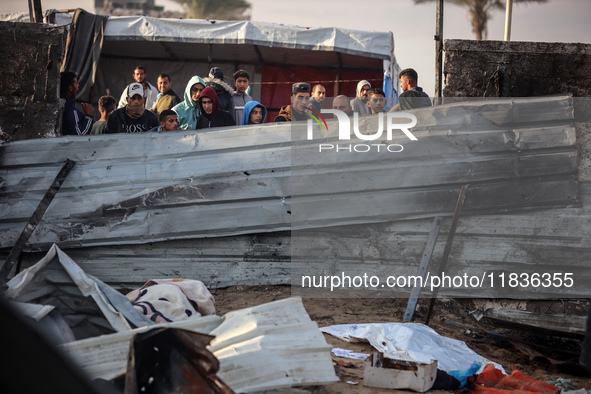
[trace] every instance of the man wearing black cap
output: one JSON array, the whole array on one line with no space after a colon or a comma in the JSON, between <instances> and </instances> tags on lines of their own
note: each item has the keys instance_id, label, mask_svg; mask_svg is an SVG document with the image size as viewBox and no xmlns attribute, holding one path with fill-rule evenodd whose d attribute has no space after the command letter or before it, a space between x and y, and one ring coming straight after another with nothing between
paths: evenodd
<instances>
[{"instance_id":1,"label":"man wearing black cap","mask_svg":"<svg viewBox=\"0 0 591 394\"><path fill-rule=\"evenodd\" d=\"M274 121L276 122L293 121L298 121L307 120L306 113L306 108L308 104L310 95L310 84L303 82L299 82L292 85L291 105L283 106Z\"/></svg>"},{"instance_id":2,"label":"man wearing black cap","mask_svg":"<svg viewBox=\"0 0 591 394\"><path fill-rule=\"evenodd\" d=\"M209 73L209 77L205 78L206 87L212 87L215 91L219 101L219 109L226 111L230 111L231 109L232 96L235 92L233 88L224 81L224 75L222 69L218 67L212 67Z\"/></svg>"}]
</instances>

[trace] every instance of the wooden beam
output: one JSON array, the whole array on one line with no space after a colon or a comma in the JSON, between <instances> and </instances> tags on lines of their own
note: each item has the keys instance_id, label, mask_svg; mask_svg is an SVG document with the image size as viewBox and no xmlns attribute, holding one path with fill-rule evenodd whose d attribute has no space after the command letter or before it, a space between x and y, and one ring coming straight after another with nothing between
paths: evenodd
<instances>
[{"instance_id":1,"label":"wooden beam","mask_svg":"<svg viewBox=\"0 0 591 394\"><path fill-rule=\"evenodd\" d=\"M41 0L29 0L29 9L30 21L36 23L43 23L43 19L42 10Z\"/></svg>"},{"instance_id":2,"label":"wooden beam","mask_svg":"<svg viewBox=\"0 0 591 394\"><path fill-rule=\"evenodd\" d=\"M443 52L443 26L444 4L444 0L438 0L437 7L436 26L437 34L435 35L436 45L436 88L435 94L436 98L442 98L442 86ZM436 99L436 103L440 102Z\"/></svg>"}]
</instances>

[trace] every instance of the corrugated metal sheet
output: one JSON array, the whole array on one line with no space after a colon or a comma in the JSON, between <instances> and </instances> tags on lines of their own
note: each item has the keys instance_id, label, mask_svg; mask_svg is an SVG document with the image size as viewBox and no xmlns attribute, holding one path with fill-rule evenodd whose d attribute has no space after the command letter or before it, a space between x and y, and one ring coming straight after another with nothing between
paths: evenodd
<instances>
[{"instance_id":1,"label":"corrugated metal sheet","mask_svg":"<svg viewBox=\"0 0 591 394\"><path fill-rule=\"evenodd\" d=\"M151 278L180 277L202 280L209 288L221 288L233 285L290 284L292 279L292 240L290 232L274 233L160 242L141 245L119 245L71 249L66 252L88 273L117 288L138 288ZM533 268L538 272L562 272L569 267L579 270L576 285L570 292L574 297L589 297L590 272L587 268L591 259L591 183L581 183L582 207L538 210L518 213L489 215L464 215L460 217L447 269L450 274L464 273L481 275L483 271L508 270L523 272ZM296 233L296 246L305 245L309 254L320 260L334 262L332 270L354 275L372 272L383 278L389 275L415 275L429 234L432 219L417 219L373 224L362 226L357 225ZM450 220L445 219L432 257L432 266L441 260ZM25 267L38 261L43 254L26 254L22 262ZM366 296L397 296L391 292L385 293L379 289ZM486 289L479 289L478 296L491 297L496 294ZM334 235L329 242L319 242L327 233ZM457 290L458 295L469 296L474 292ZM566 294L560 289L556 289L558 297Z\"/></svg>"},{"instance_id":2,"label":"corrugated metal sheet","mask_svg":"<svg viewBox=\"0 0 591 394\"><path fill-rule=\"evenodd\" d=\"M588 267L591 262L591 182L581 184L582 207L551 209L491 215L462 215L459 220L445 273L449 276L486 277L483 286L470 287L456 286L439 291L442 296L531 299L536 298L587 298L591 296L591 272ZM316 296L335 296L327 289L299 289L302 275L320 275L377 276L383 282L389 276L400 277L415 276L429 235L432 218L373 224L347 226L299 231L292 236L292 266L293 294L308 296L315 292ZM551 285L524 286L525 281L509 284L510 273L540 278L543 274L563 277L562 273L571 273L573 287ZM389 288L357 289L353 292L339 292L339 296L396 297L407 298L411 287L402 288ZM446 218L443 222L430 264L431 275L436 274L446 244L451 218ZM427 285L421 296L429 297L431 293ZM490 275L494 275L494 287L490 287ZM504 285L499 275L505 271Z\"/></svg>"},{"instance_id":3,"label":"corrugated metal sheet","mask_svg":"<svg viewBox=\"0 0 591 394\"><path fill-rule=\"evenodd\" d=\"M66 247L99 244L141 243L172 238L192 238L214 235L218 236L289 228L288 200L290 195L288 184L290 159L289 126L268 126L264 128L245 128L207 132L130 135L113 135L93 137L32 140L0 147L3 184L1 222L1 247L11 246L24 225L24 220L31 214L62 160L70 156L77 164L47 212L44 219L31 239L30 244L43 244L56 241Z\"/></svg>"},{"instance_id":4,"label":"corrugated metal sheet","mask_svg":"<svg viewBox=\"0 0 591 394\"><path fill-rule=\"evenodd\" d=\"M332 383L339 380L335 375L330 354L330 348L315 322L310 319L299 298L290 298L232 312L222 317L214 316L166 324L167 327L182 328L216 336L207 348L220 360L220 370L217 375L236 392L250 392L301 385L312 385ZM70 343L60 346L64 351L73 357L86 372L93 378L111 379L126 371L130 340L137 333L147 329L139 329ZM162 326L158 325L149 328Z\"/></svg>"},{"instance_id":5,"label":"corrugated metal sheet","mask_svg":"<svg viewBox=\"0 0 591 394\"><path fill-rule=\"evenodd\" d=\"M168 241L137 245L118 245L70 249L67 253L88 273L97 277L114 287L130 289L139 288L149 279L170 277L177 278L193 278L203 281L208 288L221 288L234 285L277 284L289 284L291 275L291 232L286 232L273 233ZM38 261L43 253L24 254L22 265L26 267Z\"/></svg>"},{"instance_id":6,"label":"corrugated metal sheet","mask_svg":"<svg viewBox=\"0 0 591 394\"><path fill-rule=\"evenodd\" d=\"M397 160L370 155L328 156L311 154L325 138L305 141L305 123L294 129L294 138L289 124L222 129L206 132L147 133L140 135L113 135L21 141L0 146L1 179L0 247L7 248L12 245L65 159L69 158L78 162L29 241L31 248L47 248L54 242L64 249L104 245L129 245L176 239L191 239L289 230L293 223L298 229L361 223L376 223L451 214L460 185L470 183L465 206L465 212L476 213L579 205L575 140L571 97L486 101L448 105L415 111L419 124L413 131L420 141L409 143L405 138L393 139L394 143L404 141L405 155ZM370 132L377 127L377 116L360 119L360 130ZM330 131L338 127L335 121L328 121ZM292 194L295 202L293 220L291 206Z\"/></svg>"},{"instance_id":7,"label":"corrugated metal sheet","mask_svg":"<svg viewBox=\"0 0 591 394\"><path fill-rule=\"evenodd\" d=\"M332 225L357 224L445 215L452 216L461 185L470 184L462 211L466 214L493 213L530 209L580 205L576 178L577 172L576 139L573 118L572 98L544 98L542 99L473 101L414 111L419 123L411 130L418 140L410 141L403 136L391 141L405 146L403 152L396 154L349 154L345 152L329 155L318 154L318 148L312 144L295 149L292 159L292 184L293 228L302 229ZM367 117L360 121L360 130L377 130L376 117ZM323 142L333 144L340 142L332 139Z\"/></svg>"}]
</instances>

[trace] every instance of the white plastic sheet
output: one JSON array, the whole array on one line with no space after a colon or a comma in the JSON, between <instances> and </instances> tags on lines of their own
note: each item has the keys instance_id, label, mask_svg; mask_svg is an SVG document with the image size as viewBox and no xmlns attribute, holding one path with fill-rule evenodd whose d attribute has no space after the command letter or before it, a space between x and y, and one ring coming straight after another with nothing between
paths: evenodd
<instances>
[{"instance_id":1,"label":"white plastic sheet","mask_svg":"<svg viewBox=\"0 0 591 394\"><path fill-rule=\"evenodd\" d=\"M86 273L67 255L55 244L54 244L43 258L36 264L22 271L11 279L7 284L5 295L9 298L20 302L39 303L39 299L52 294L64 305L80 305L82 297L91 297L94 302L114 331L127 331L133 328L152 325L155 323L135 310L127 298L95 277ZM69 293L66 289L67 285L75 286L79 291L81 296L76 292ZM68 312L76 312L74 307L70 307ZM84 314L85 310L81 307L80 314ZM64 282L64 278L70 279Z\"/></svg>"},{"instance_id":2,"label":"white plastic sheet","mask_svg":"<svg viewBox=\"0 0 591 394\"><path fill-rule=\"evenodd\" d=\"M450 338L442 336L426 325L415 323L377 323L373 324L361 324L337 325L321 328L321 331L352 343L356 339L367 339L376 350L383 352L386 357L424 363L428 363L432 360L437 360L439 369L446 371L461 370L467 369L473 362L477 362L481 365L481 369L487 364L491 362L471 350L464 342ZM494 363L497 368L505 372L501 365Z\"/></svg>"}]
</instances>

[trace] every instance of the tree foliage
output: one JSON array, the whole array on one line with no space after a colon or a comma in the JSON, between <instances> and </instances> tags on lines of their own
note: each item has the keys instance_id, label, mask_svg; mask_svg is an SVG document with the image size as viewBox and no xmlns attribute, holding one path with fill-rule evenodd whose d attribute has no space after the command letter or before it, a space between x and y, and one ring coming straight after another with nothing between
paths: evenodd
<instances>
[{"instance_id":1,"label":"tree foliage","mask_svg":"<svg viewBox=\"0 0 591 394\"><path fill-rule=\"evenodd\" d=\"M506 6L505 1L501 0L445 0L449 3L468 9L467 16L470 21L472 26L472 30L475 34L477 40L487 39L488 32L487 27L487 23L492 17L492 13L495 9L500 10L504 10ZM538 3L547 1L545 0L514 0L515 3L538 2ZM415 4L419 4L436 1L438 0L414 0Z\"/></svg>"},{"instance_id":2,"label":"tree foliage","mask_svg":"<svg viewBox=\"0 0 591 394\"><path fill-rule=\"evenodd\" d=\"M225 20L248 19L243 16L245 11L251 8L251 4L245 0L174 0L178 3L182 5L186 12L189 19L220 19Z\"/></svg>"}]
</instances>

